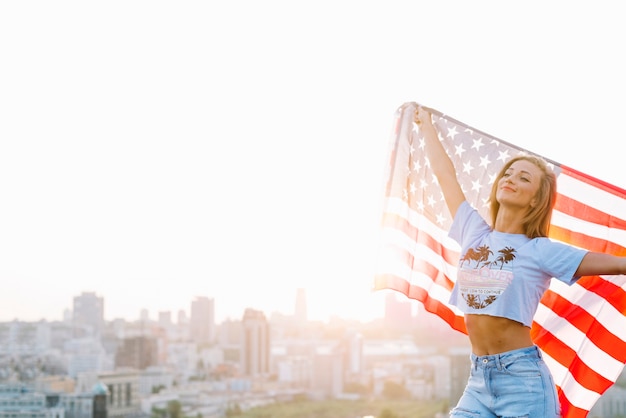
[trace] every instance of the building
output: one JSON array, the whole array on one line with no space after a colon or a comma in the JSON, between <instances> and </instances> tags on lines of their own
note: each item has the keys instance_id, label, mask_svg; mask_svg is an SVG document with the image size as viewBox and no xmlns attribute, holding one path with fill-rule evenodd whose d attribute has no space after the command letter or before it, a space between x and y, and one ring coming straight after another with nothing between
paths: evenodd
<instances>
[{"instance_id":1,"label":"building","mask_svg":"<svg viewBox=\"0 0 626 418\"><path fill-rule=\"evenodd\" d=\"M94 388L103 387L101 391L106 391L106 402L107 418L113 418L117 417L124 418L142 417L139 392L139 371L132 369L121 369L115 371L96 373L85 373L78 376L77 381L77 388L79 392L92 392Z\"/></svg>"},{"instance_id":2,"label":"building","mask_svg":"<svg viewBox=\"0 0 626 418\"><path fill-rule=\"evenodd\" d=\"M118 348L115 357L115 368L133 368L143 370L147 368L158 364L158 348L156 339L152 337L142 336L137 336L124 339Z\"/></svg>"},{"instance_id":3,"label":"building","mask_svg":"<svg viewBox=\"0 0 626 418\"><path fill-rule=\"evenodd\" d=\"M241 355L240 359L241 363L241 373L246 376L257 376L270 374L270 329L269 324L264 314L260 311L252 309L246 309L242 322L242 336Z\"/></svg>"},{"instance_id":4,"label":"building","mask_svg":"<svg viewBox=\"0 0 626 418\"><path fill-rule=\"evenodd\" d=\"M297 289L295 306L294 319L298 324L302 324L306 323L307 319L307 313L306 292L304 288Z\"/></svg>"},{"instance_id":5,"label":"building","mask_svg":"<svg viewBox=\"0 0 626 418\"><path fill-rule=\"evenodd\" d=\"M206 297L198 297L191 303L190 333L191 339L199 345L205 345L213 343L215 339L215 327L214 304L214 300Z\"/></svg>"},{"instance_id":6,"label":"building","mask_svg":"<svg viewBox=\"0 0 626 418\"><path fill-rule=\"evenodd\" d=\"M58 406L48 406L45 394L32 391L25 386L20 384L2 384L0 387L0 418L20 418L24 417L33 418L66 418L64 409Z\"/></svg>"},{"instance_id":7,"label":"building","mask_svg":"<svg viewBox=\"0 0 626 418\"><path fill-rule=\"evenodd\" d=\"M74 297L73 302L73 320L74 334L76 337L91 336L100 336L104 328L104 298L96 296L95 292L84 292L79 296Z\"/></svg>"},{"instance_id":8,"label":"building","mask_svg":"<svg viewBox=\"0 0 626 418\"><path fill-rule=\"evenodd\" d=\"M449 402L452 406L457 404L462 395L469 378L471 364L470 360L471 348L466 346L467 347L452 347L449 349L450 367L450 393Z\"/></svg>"},{"instance_id":9,"label":"building","mask_svg":"<svg viewBox=\"0 0 626 418\"><path fill-rule=\"evenodd\" d=\"M345 354L340 344L333 344L329 345L319 345L315 348L315 352L312 361L311 390L313 395L322 398L334 398L343 393L345 369L344 360Z\"/></svg>"},{"instance_id":10,"label":"building","mask_svg":"<svg viewBox=\"0 0 626 418\"><path fill-rule=\"evenodd\" d=\"M396 291L388 291L388 292L385 298L385 314L384 319L385 325L388 329L399 330L408 330L414 327L414 319L412 313L412 305L408 298Z\"/></svg>"}]
</instances>

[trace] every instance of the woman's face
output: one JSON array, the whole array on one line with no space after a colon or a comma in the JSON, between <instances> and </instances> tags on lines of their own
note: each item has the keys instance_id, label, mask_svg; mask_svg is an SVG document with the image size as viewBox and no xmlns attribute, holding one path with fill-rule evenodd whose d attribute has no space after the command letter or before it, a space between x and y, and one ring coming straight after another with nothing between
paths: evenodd
<instances>
[{"instance_id":1,"label":"woman's face","mask_svg":"<svg viewBox=\"0 0 626 418\"><path fill-rule=\"evenodd\" d=\"M502 177L498 182L498 186L496 194L496 198L500 205L509 205L524 208L532 207L536 204L536 196L540 186L543 174L541 169L531 162L524 160L517 160L507 169Z\"/></svg>"}]
</instances>

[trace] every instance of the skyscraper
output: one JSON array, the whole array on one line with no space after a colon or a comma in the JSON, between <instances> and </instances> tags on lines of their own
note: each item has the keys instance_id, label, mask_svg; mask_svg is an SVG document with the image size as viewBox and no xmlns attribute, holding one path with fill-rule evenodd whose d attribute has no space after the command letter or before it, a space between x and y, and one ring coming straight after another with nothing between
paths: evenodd
<instances>
[{"instance_id":1,"label":"skyscraper","mask_svg":"<svg viewBox=\"0 0 626 418\"><path fill-rule=\"evenodd\" d=\"M192 340L199 344L209 344L214 342L215 336L214 300L206 297L198 297L191 303L190 332Z\"/></svg>"},{"instance_id":2,"label":"skyscraper","mask_svg":"<svg viewBox=\"0 0 626 418\"><path fill-rule=\"evenodd\" d=\"M298 288L296 296L295 309L294 318L297 323L303 323L307 321L307 309L306 296L306 292L304 288Z\"/></svg>"},{"instance_id":3,"label":"skyscraper","mask_svg":"<svg viewBox=\"0 0 626 418\"><path fill-rule=\"evenodd\" d=\"M104 326L104 298L96 296L95 292L84 292L79 296L75 296L73 300L73 324L75 336L84 336L88 335L95 336L100 336Z\"/></svg>"},{"instance_id":4,"label":"skyscraper","mask_svg":"<svg viewBox=\"0 0 626 418\"><path fill-rule=\"evenodd\" d=\"M270 333L269 324L264 314L260 311L248 308L245 312L242 322L243 335L242 336L241 370L242 374L248 376L254 376L265 375L269 373L270 347Z\"/></svg>"}]
</instances>

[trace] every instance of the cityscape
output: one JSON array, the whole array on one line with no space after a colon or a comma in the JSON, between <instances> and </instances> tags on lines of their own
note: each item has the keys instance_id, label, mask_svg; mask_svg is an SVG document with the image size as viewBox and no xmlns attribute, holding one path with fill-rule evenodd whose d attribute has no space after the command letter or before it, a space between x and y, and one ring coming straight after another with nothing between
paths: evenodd
<instances>
[{"instance_id":1,"label":"cityscape","mask_svg":"<svg viewBox=\"0 0 626 418\"><path fill-rule=\"evenodd\" d=\"M253 308L246 308L239 318L215 322L215 305L220 302L208 296L199 296L191 300L187 310L160 312L152 319L145 310L137 320L104 320L105 299L94 292L84 292L73 297L73 306L60 321L18 321L0 322L0 418L39 418L170 417L218 418L234 416L234 412L297 399L313 400L376 398L408 399L414 401L439 401L446 408L432 418L443 418L461 395L468 377L470 348L465 336L451 329L436 316L424 311L421 306L390 290L385 296L384 317L368 322L335 318L325 322L308 320L306 290L296 289L293 312L267 314ZM626 413L624 379L620 379L596 404L589 417L605 418L622 416Z\"/></svg>"}]
</instances>

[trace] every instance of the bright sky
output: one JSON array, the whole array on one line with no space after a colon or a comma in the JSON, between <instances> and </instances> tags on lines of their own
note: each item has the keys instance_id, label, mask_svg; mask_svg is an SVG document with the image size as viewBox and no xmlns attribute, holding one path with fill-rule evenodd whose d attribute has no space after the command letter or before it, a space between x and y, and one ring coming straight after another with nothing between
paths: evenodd
<instances>
[{"instance_id":1,"label":"bright sky","mask_svg":"<svg viewBox=\"0 0 626 418\"><path fill-rule=\"evenodd\" d=\"M68 1L1 2L0 11L0 320L58 320L80 292L93 291L105 298L105 317L135 319L145 307L155 319L157 311L187 309L195 296L214 297L217 319L240 318L246 307L292 314L297 287L306 287L310 318L325 320L332 314L366 321L382 314L382 296L371 292L387 145L395 109L405 101L416 101L439 110L478 129L624 188L623 168L626 67L623 54L626 31L620 2L538 1L283 1L123 1L100 2Z\"/></svg>"}]
</instances>

